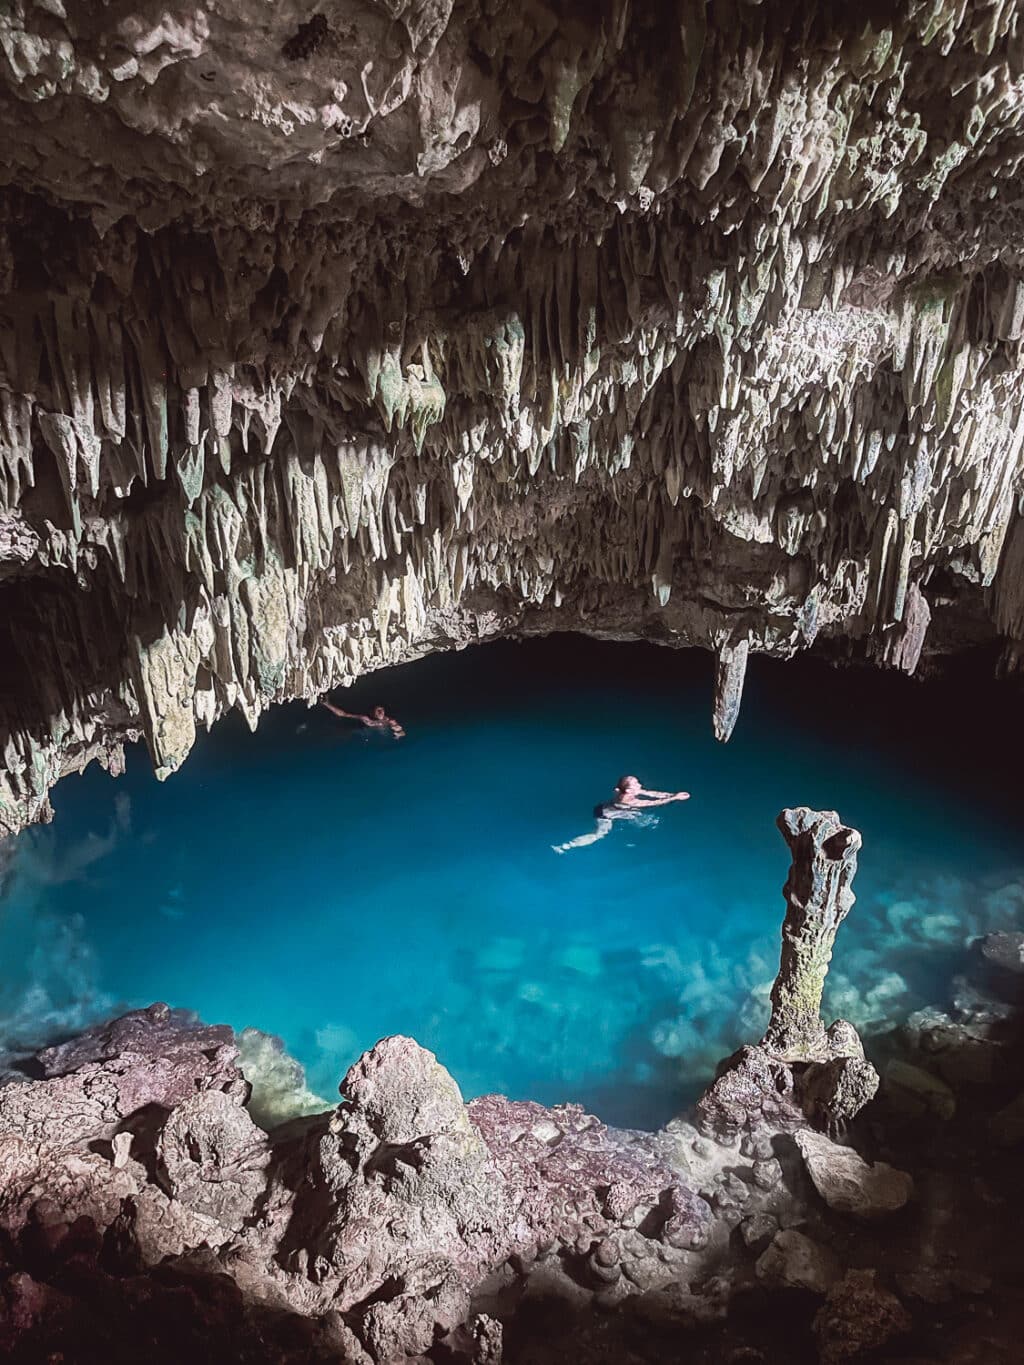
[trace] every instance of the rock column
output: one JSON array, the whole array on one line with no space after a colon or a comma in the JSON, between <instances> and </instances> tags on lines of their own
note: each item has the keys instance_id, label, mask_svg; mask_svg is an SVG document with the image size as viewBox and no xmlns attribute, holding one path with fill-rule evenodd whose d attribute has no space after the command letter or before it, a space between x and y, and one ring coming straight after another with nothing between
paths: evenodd
<instances>
[{"instance_id":1,"label":"rock column","mask_svg":"<svg viewBox=\"0 0 1024 1365\"><path fill-rule=\"evenodd\" d=\"M834 1054L820 1014L822 995L838 928L855 901L852 885L862 838L857 831L842 824L835 811L816 812L806 807L782 810L776 822L790 848L793 860L784 890L788 908L783 926L780 969L772 990L772 1016L762 1045L785 1061L825 1061Z\"/></svg>"}]
</instances>

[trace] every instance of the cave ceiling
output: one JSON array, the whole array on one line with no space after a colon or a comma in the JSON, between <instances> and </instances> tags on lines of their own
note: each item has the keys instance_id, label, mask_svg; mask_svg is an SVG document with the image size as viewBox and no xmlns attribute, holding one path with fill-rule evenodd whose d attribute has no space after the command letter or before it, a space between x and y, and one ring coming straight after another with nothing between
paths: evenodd
<instances>
[{"instance_id":1,"label":"cave ceiling","mask_svg":"<svg viewBox=\"0 0 1024 1365\"><path fill-rule=\"evenodd\" d=\"M203 5L135 0L2 0L0 37L0 833L48 816L52 784L94 758L118 768L124 741L144 736L161 777L182 764L200 729L235 707L253 724L274 701L315 697L381 666L492 637L566 629L713 649L719 659L713 723L728 737L750 652L786 657L813 644L905 670L974 646L1012 672L1024 641L1022 122L1024 118L1024 13L1010 0L909 0L900 4L484 0L210 0Z\"/></svg>"}]
</instances>

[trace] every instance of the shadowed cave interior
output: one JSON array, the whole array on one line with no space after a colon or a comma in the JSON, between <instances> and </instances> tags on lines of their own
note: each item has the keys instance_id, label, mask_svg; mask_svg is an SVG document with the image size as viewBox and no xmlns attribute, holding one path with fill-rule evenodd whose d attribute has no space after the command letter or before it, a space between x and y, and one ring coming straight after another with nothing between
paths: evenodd
<instances>
[{"instance_id":1,"label":"shadowed cave interior","mask_svg":"<svg viewBox=\"0 0 1024 1365\"><path fill-rule=\"evenodd\" d=\"M1015 0L657 0L0 0L0 1354L18 1364L280 1365L1020 1365L1022 1310L1024 875L1019 787L1024 646L1024 16ZM382 701L408 734L374 734L319 707L324 697L362 712ZM652 809L628 782L629 777L691 797Z\"/></svg>"}]
</instances>

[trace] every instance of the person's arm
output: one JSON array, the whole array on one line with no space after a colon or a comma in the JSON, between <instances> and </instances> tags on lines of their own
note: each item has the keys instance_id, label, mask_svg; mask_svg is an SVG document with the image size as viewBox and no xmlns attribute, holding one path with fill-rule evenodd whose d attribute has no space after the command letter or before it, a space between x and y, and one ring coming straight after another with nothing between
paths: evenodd
<instances>
[{"instance_id":1,"label":"person's arm","mask_svg":"<svg viewBox=\"0 0 1024 1365\"><path fill-rule=\"evenodd\" d=\"M667 794L656 799L645 800L637 799L629 802L629 808L642 808L659 807L673 802L677 800L682 800L689 799L689 793L680 792L673 794Z\"/></svg>"},{"instance_id":2,"label":"person's arm","mask_svg":"<svg viewBox=\"0 0 1024 1365\"><path fill-rule=\"evenodd\" d=\"M395 720L391 719L389 723L392 733L396 739L399 739L405 737L405 731L401 724Z\"/></svg>"},{"instance_id":3,"label":"person's arm","mask_svg":"<svg viewBox=\"0 0 1024 1365\"><path fill-rule=\"evenodd\" d=\"M324 701L322 705L336 716L343 718L347 718L356 720L367 726L372 726L374 723L370 717L355 713L351 713L339 708L328 702Z\"/></svg>"}]
</instances>

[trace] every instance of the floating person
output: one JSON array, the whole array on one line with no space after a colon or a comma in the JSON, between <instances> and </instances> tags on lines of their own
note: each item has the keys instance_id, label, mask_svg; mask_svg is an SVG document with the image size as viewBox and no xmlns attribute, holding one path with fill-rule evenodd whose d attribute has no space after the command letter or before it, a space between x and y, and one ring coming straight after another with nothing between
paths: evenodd
<instances>
[{"instance_id":1,"label":"floating person","mask_svg":"<svg viewBox=\"0 0 1024 1365\"><path fill-rule=\"evenodd\" d=\"M400 723L387 715L383 706L374 707L370 716L349 712L337 707L325 700L321 704L333 714L341 718L353 719L360 722L366 727L380 731L389 730L396 739L404 738L406 733Z\"/></svg>"},{"instance_id":2,"label":"floating person","mask_svg":"<svg viewBox=\"0 0 1024 1365\"><path fill-rule=\"evenodd\" d=\"M596 825L593 832L580 836L563 844L551 846L558 853L592 844L605 837L611 830L615 821L621 819L629 819L635 823L655 823L655 818L642 816L641 811L675 802L689 799L689 793L680 791L673 793L644 789L636 776L628 775L621 778L616 786L614 797L611 801L603 803L595 808Z\"/></svg>"}]
</instances>

